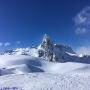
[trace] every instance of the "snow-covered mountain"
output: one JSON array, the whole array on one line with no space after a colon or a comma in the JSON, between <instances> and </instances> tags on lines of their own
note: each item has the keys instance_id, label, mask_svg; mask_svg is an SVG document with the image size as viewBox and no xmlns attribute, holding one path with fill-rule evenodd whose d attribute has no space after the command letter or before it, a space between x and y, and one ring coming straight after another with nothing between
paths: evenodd
<instances>
[{"instance_id":1,"label":"snow-covered mountain","mask_svg":"<svg viewBox=\"0 0 90 90\"><path fill-rule=\"evenodd\" d=\"M48 38L50 37L45 34L43 38L42 43L35 48L28 48L30 47L26 48L18 48L14 50L8 50L1 54L4 55L28 55L36 57L41 57L47 60L52 61L57 61L62 62L65 58L66 56L64 55L73 56L77 56L77 54L73 51L71 47L63 45L58 45L54 43L53 42L50 38Z\"/></svg>"},{"instance_id":2,"label":"snow-covered mountain","mask_svg":"<svg viewBox=\"0 0 90 90\"><path fill-rule=\"evenodd\" d=\"M31 47L25 48L19 48L12 50L8 50L3 53L0 54L0 90L2 87L2 90L7 87L11 89L14 87L14 88L18 88L15 90L89 90L90 88L90 56L80 56L75 53L72 49L71 47L63 45L59 44L61 45L56 44L45 34L41 44L34 48L29 48ZM13 74L15 75L10 75Z\"/></svg>"},{"instance_id":3,"label":"snow-covered mountain","mask_svg":"<svg viewBox=\"0 0 90 90\"><path fill-rule=\"evenodd\" d=\"M81 57L76 54L72 49L71 47L63 45L58 45L54 43L53 42L50 38L49 38L50 37L45 34L41 44L39 45L35 48L18 48L14 50L8 50L1 54L0 57L0 66L1 70L0 68L1 73L0 73L1 75L12 74L28 73L31 72L46 72L48 71L53 72L53 71L54 70L49 68L53 68L55 69L54 72L59 72L57 71L63 66L61 65L66 65L64 64L59 64L61 63L68 62L72 62L70 63L75 62L86 63L90 63L90 58L89 56L85 56ZM79 65L75 65L77 66L75 67L69 67L69 72L70 71L75 68L75 69L79 67L77 67ZM64 70L64 72L67 72L68 70ZM60 63L58 64L55 63ZM66 66L68 65L67 63ZM56 66L57 64L57 68ZM47 67L48 69L46 69Z\"/></svg>"},{"instance_id":4,"label":"snow-covered mountain","mask_svg":"<svg viewBox=\"0 0 90 90\"><path fill-rule=\"evenodd\" d=\"M73 55L71 54L76 55L76 54L72 49L72 48L68 46L54 44L50 38L49 39L49 35L48 37L45 33L45 35L42 42L38 47L39 55L39 57L44 57L46 60L53 61L63 62L66 55L66 54L70 55L69 54Z\"/></svg>"},{"instance_id":5,"label":"snow-covered mountain","mask_svg":"<svg viewBox=\"0 0 90 90\"><path fill-rule=\"evenodd\" d=\"M60 44L59 46L59 44L55 44L50 38L49 36L45 34L41 43L41 44L34 48L29 48L31 47L25 48L18 48L14 50L8 50L1 54L4 55L24 55L28 56L39 57L49 61L60 62L79 62L86 63L90 63L89 59L90 61L90 56L79 56L79 55L75 53L75 50L74 52L70 46Z\"/></svg>"}]
</instances>

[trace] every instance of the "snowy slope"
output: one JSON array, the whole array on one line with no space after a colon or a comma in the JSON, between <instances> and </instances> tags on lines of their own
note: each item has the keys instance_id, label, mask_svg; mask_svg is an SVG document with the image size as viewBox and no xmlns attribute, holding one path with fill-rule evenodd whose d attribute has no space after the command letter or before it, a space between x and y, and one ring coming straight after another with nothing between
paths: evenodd
<instances>
[{"instance_id":1,"label":"snowy slope","mask_svg":"<svg viewBox=\"0 0 90 90\"><path fill-rule=\"evenodd\" d=\"M2 77L1 75L0 80L0 87L10 87L8 88L17 87L18 89L19 90L90 90L90 74L82 73L73 73L63 74L59 74L43 73L35 73L31 74L27 74L23 75L25 74L19 75L4 76Z\"/></svg>"},{"instance_id":2,"label":"snowy slope","mask_svg":"<svg viewBox=\"0 0 90 90\"><path fill-rule=\"evenodd\" d=\"M57 73L75 72L78 71L88 72L86 71L90 72L90 64L86 64L71 62L62 63L54 62L50 62L46 60L45 60L42 58L33 57L24 55L1 55L0 58L0 62L1 60L0 65L0 72L1 70L0 74L2 75L13 74L23 74L33 72L42 72Z\"/></svg>"}]
</instances>

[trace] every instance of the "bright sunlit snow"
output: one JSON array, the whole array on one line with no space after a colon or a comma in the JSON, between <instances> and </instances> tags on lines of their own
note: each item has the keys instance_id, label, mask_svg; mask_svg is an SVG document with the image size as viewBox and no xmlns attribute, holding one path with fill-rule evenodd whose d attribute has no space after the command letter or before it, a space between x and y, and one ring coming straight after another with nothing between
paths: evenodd
<instances>
[{"instance_id":1,"label":"bright sunlit snow","mask_svg":"<svg viewBox=\"0 0 90 90\"><path fill-rule=\"evenodd\" d=\"M43 40L41 44L38 47L34 48L20 48L13 50L9 50L3 53L1 53L0 58L0 87L15 87L19 89L20 90L89 90L90 86L90 60L89 62L90 58L89 56L82 56L82 57L78 55L73 51L71 47L62 45L53 44L53 43L47 35L45 35Z\"/></svg>"}]
</instances>

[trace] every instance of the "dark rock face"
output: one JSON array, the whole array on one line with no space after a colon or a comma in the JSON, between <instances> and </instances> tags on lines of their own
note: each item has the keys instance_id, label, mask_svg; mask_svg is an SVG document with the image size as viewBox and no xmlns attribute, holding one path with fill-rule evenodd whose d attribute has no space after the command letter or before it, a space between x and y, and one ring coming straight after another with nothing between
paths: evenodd
<instances>
[{"instance_id":1,"label":"dark rock face","mask_svg":"<svg viewBox=\"0 0 90 90\"><path fill-rule=\"evenodd\" d=\"M46 58L47 60L52 61L53 59L53 50L54 48L53 43L49 37L49 35L48 37L45 33L42 43L40 45L41 50L39 50L39 56L42 56Z\"/></svg>"},{"instance_id":2,"label":"dark rock face","mask_svg":"<svg viewBox=\"0 0 90 90\"><path fill-rule=\"evenodd\" d=\"M45 56L44 55L44 54L43 50L38 50L39 57Z\"/></svg>"},{"instance_id":3,"label":"dark rock face","mask_svg":"<svg viewBox=\"0 0 90 90\"><path fill-rule=\"evenodd\" d=\"M66 53L64 52L69 52L74 53L74 51L69 47L61 45L53 44L52 40L49 38L49 36L45 34L42 42L39 46L39 50L38 51L39 57L43 57L47 60L52 61L56 61L63 62L63 60L65 56Z\"/></svg>"}]
</instances>

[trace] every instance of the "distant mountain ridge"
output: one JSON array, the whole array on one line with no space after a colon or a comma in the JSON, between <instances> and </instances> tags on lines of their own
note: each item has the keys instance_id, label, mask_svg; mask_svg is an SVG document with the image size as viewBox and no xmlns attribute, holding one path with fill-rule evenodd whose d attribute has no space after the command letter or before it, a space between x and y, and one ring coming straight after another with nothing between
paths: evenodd
<instances>
[{"instance_id":1,"label":"distant mountain ridge","mask_svg":"<svg viewBox=\"0 0 90 90\"><path fill-rule=\"evenodd\" d=\"M81 57L75 53L75 50L74 52L70 46L56 44L54 43L53 42L47 34L45 34L43 38L42 43L35 48L18 48L14 50L8 50L3 53L3 55L27 55L35 57L39 57L45 59L49 61L60 62L69 62L67 61L74 62L84 62L90 59L90 56L86 56L88 55L84 56Z\"/></svg>"}]
</instances>

